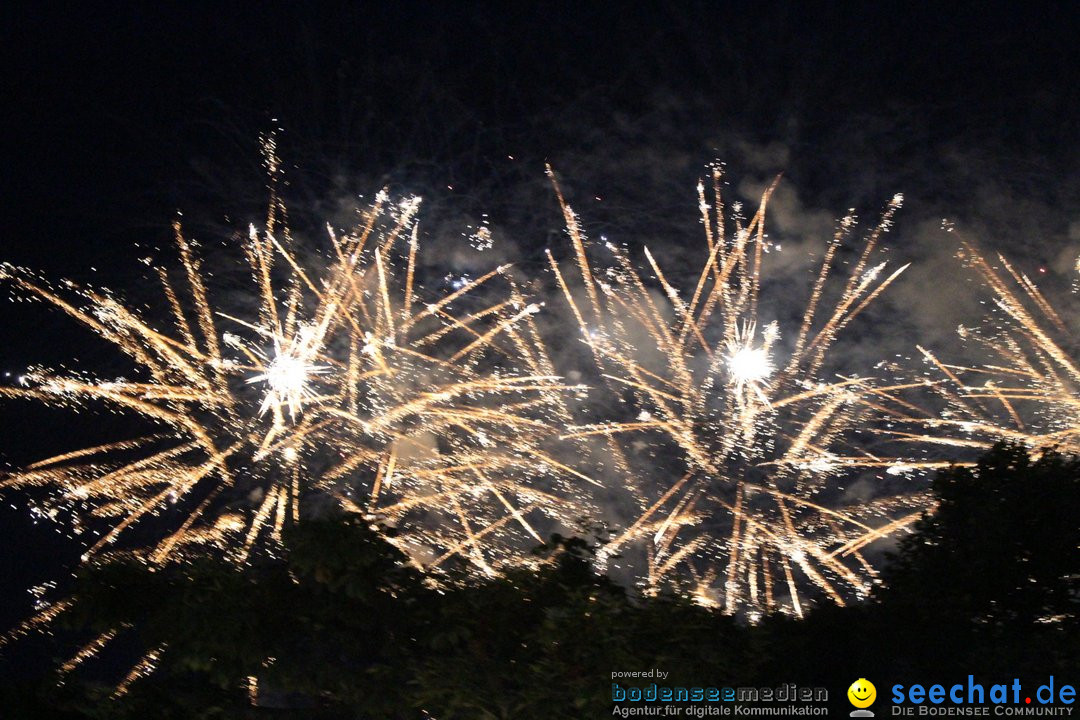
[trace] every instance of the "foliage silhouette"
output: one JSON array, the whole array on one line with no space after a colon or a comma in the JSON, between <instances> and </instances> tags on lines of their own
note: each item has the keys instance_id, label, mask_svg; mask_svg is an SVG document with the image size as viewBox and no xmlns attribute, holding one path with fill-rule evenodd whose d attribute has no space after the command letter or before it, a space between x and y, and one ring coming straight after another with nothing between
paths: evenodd
<instances>
[{"instance_id":1,"label":"foliage silhouette","mask_svg":"<svg viewBox=\"0 0 1080 720\"><path fill-rule=\"evenodd\" d=\"M593 571L596 544L556 535L535 551L537 565L480 581L452 571L437 586L408 565L402 555L359 516L305 522L286 533L283 558L266 557L241 571L222 560L203 558L151 572L142 563L119 557L90 566L79 575L71 628L85 634L125 626L124 642L102 659L110 671L45 682L35 701L26 687L4 688L13 708L44 709L55 717L129 718L362 717L399 718L579 718L611 714L611 672L662 668L673 685L772 686L787 682L827 687L838 704L853 676L903 683L963 679L969 674L1013 678L1077 677L1080 641L1080 460L1047 452L1034 459L1022 448L1001 444L970 468L954 467L940 473L932 486L940 503L899 546L870 602L848 607L820 605L803 620L771 615L755 626L690 602L679 591L642 596ZM121 699L106 700L140 649L167 645L154 675L137 681ZM258 680L258 707L249 704L248 677Z\"/></svg>"}]
</instances>

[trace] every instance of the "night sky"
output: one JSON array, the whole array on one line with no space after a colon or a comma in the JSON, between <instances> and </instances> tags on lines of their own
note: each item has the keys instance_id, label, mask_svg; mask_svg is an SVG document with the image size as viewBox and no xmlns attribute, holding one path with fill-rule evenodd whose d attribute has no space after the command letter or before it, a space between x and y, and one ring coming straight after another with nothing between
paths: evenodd
<instances>
[{"instance_id":1,"label":"night sky","mask_svg":"<svg viewBox=\"0 0 1080 720\"><path fill-rule=\"evenodd\" d=\"M347 199L383 187L425 196L435 238L487 213L510 259L526 270L543 266L543 250L559 237L561 221L543 170L545 161L556 166L576 207L592 228L628 239L646 239L677 257L684 245L698 241L693 184L707 162L726 160L735 193L750 198L774 173L785 173L780 213L826 223L854 206L870 218L898 191L906 195L895 252L907 259L948 257L932 231L946 215L973 228L989 247L1005 249L1023 265L1065 274L1080 246L1080 14L1075 3L724 3L521 3L275 3L229 4L188 2L117 5L9 3L0 12L0 61L4 70L0 163L0 260L115 288L139 300L144 267L136 260L167 241L178 210L190 228L211 244L261 214L266 194L258 147L259 134L278 129L290 187L286 193L301 226L335 215ZM5 495L0 512L0 625L12 625L29 607L25 587L52 577L72 550L49 526L31 524L21 499ZM93 361L108 354L41 306L6 304L0 319L0 374L72 357ZM0 462L15 467L51 451L107 437L125 421L107 416L79 419L9 402L0 408ZM916 297L924 313L961 313L942 288L952 283L952 270L929 264L898 289L898 304ZM956 326L908 319L905 331L943 334Z\"/></svg>"}]
</instances>

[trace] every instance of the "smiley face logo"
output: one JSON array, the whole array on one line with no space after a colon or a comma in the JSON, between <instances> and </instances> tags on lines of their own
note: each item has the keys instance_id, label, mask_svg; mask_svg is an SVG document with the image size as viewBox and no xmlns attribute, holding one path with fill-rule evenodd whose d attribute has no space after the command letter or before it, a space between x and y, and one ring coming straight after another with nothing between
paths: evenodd
<instances>
[{"instance_id":1,"label":"smiley face logo","mask_svg":"<svg viewBox=\"0 0 1080 720\"><path fill-rule=\"evenodd\" d=\"M872 683L864 678L859 678L849 687L847 692L848 698L852 705L858 708L866 708L873 704L876 698L876 688Z\"/></svg>"}]
</instances>

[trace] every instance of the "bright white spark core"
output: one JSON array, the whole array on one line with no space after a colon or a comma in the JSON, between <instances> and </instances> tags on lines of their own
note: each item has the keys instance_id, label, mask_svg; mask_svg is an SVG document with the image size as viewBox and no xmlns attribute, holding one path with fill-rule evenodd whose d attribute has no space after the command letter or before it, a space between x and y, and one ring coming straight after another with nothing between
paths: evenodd
<instances>
[{"instance_id":1,"label":"bright white spark core","mask_svg":"<svg viewBox=\"0 0 1080 720\"><path fill-rule=\"evenodd\" d=\"M272 407L287 407L291 419L295 419L302 409L303 402L314 397L308 385L311 376L327 372L330 367L309 362L308 357L311 353L311 343L305 340L309 333L301 332L283 351L279 342L275 337L275 356L266 367L265 372L249 379L248 384L267 382L267 392L260 409L261 415Z\"/></svg>"},{"instance_id":2,"label":"bright white spark core","mask_svg":"<svg viewBox=\"0 0 1080 720\"><path fill-rule=\"evenodd\" d=\"M764 348L757 348L743 347L732 354L728 359L728 366L737 384L742 385L764 381L771 375L774 369L768 353Z\"/></svg>"}]
</instances>

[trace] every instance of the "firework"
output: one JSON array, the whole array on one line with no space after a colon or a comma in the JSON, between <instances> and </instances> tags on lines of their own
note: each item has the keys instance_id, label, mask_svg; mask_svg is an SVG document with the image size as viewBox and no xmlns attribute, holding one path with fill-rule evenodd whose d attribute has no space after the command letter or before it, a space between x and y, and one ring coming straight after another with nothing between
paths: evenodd
<instances>
[{"instance_id":1,"label":"firework","mask_svg":"<svg viewBox=\"0 0 1080 720\"><path fill-rule=\"evenodd\" d=\"M1069 453L1080 453L1080 361L1076 360L1076 339L1061 315L1027 274L1022 273L1000 253L995 267L972 242L961 237L957 256L973 269L993 298L989 316L974 328L959 327L960 336L977 347L990 360L974 365L945 364L933 351L917 346L927 368L921 380L926 394L940 401L941 408L907 416L907 428L894 431L897 436L922 444L985 450L1001 440L1021 443L1036 451L1050 448Z\"/></svg>"},{"instance_id":2,"label":"firework","mask_svg":"<svg viewBox=\"0 0 1080 720\"><path fill-rule=\"evenodd\" d=\"M216 306L203 258L177 222L174 234L181 272L157 269L169 322L165 329L109 292L65 282L53 285L25 269L4 265L3 276L18 294L56 307L127 356L131 376L105 380L86 371L29 370L18 387L0 387L0 396L77 410L98 406L138 417L148 428L147 433L48 457L4 478L1 487L32 491L36 512L71 522L89 541L84 558L115 546L139 526L145 531L131 542L150 563L166 563L190 546L217 546L238 563L245 563L261 541L272 549L286 523L297 522L306 499L323 497L398 529L393 540L427 570L458 557L489 574L540 539L548 523L584 514L574 497L585 475L570 476L543 448L549 414L559 412L564 387L552 371L531 319L539 305L529 302L505 266L429 300L417 276L419 199L392 202L381 192L347 233L328 228L330 251L306 267L286 223L285 207L274 192L264 228L251 227L241 243L253 287L247 307ZM280 172L272 138L265 145L270 178L276 188Z\"/></svg>"},{"instance_id":3,"label":"firework","mask_svg":"<svg viewBox=\"0 0 1080 720\"><path fill-rule=\"evenodd\" d=\"M824 377L827 355L839 333L856 319L907 267L891 271L874 257L902 199L894 198L838 288L830 280L840 250L856 223L845 217L826 249L799 324L786 346L778 321L761 322L761 293L766 253L776 249L764 231L765 210L775 184L764 195L757 213L745 220L735 207L733 220L726 218L720 195L721 173L717 166L711 176L715 207L708 203L704 184L697 187L705 235L705 261L688 294L681 294L646 247L643 254L649 273L640 273L625 248L591 242L555 183L573 251L573 275L563 269L549 252L550 267L581 332L581 338L615 398L631 407L625 419L574 426L565 439L600 438L606 442L636 514L605 549L605 554L640 551L645 569L634 568L650 588L675 578L688 579L698 600L753 617L763 611L787 611L801 616L807 595L824 593L838 603L866 593L876 573L861 548L912 522L927 499L918 493L878 494L866 502L845 497L842 482L856 473L914 465L858 449L844 451L861 418L878 411L878 396L896 391L855 376ZM676 464L656 470L656 462L667 458ZM735 223L728 237L725 222ZM599 271L597 256L608 266ZM657 482L666 473L674 480Z\"/></svg>"}]
</instances>

